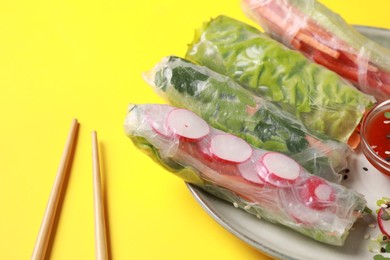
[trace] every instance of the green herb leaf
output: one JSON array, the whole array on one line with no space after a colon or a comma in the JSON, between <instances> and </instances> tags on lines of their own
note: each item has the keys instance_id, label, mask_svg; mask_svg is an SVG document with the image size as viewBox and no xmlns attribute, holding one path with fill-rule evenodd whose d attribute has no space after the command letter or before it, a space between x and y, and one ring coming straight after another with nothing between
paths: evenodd
<instances>
[{"instance_id":1,"label":"green herb leaf","mask_svg":"<svg viewBox=\"0 0 390 260\"><path fill-rule=\"evenodd\" d=\"M378 254L374 256L373 259L376 260L380 260L384 257L382 255Z\"/></svg>"},{"instance_id":2,"label":"green herb leaf","mask_svg":"<svg viewBox=\"0 0 390 260\"><path fill-rule=\"evenodd\" d=\"M378 254L374 256L373 259L376 260L390 260L390 258L386 257L382 256L384 255Z\"/></svg>"},{"instance_id":3,"label":"green herb leaf","mask_svg":"<svg viewBox=\"0 0 390 260\"><path fill-rule=\"evenodd\" d=\"M385 249L387 253L390 253L390 243L386 243Z\"/></svg>"},{"instance_id":4,"label":"green herb leaf","mask_svg":"<svg viewBox=\"0 0 390 260\"><path fill-rule=\"evenodd\" d=\"M385 118L390 119L390 112L385 112L384 114Z\"/></svg>"},{"instance_id":5,"label":"green herb leaf","mask_svg":"<svg viewBox=\"0 0 390 260\"><path fill-rule=\"evenodd\" d=\"M372 210L368 207L365 207L364 211L363 212L363 213L368 214L372 214Z\"/></svg>"}]
</instances>

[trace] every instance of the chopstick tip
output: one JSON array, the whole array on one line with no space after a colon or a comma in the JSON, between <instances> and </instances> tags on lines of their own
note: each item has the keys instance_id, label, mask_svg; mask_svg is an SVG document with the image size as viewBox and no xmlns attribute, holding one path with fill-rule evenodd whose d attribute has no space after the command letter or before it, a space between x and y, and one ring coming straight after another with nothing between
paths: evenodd
<instances>
[{"instance_id":1,"label":"chopstick tip","mask_svg":"<svg viewBox=\"0 0 390 260\"><path fill-rule=\"evenodd\" d=\"M79 125L79 122L77 118L73 118L72 123L72 125Z\"/></svg>"}]
</instances>

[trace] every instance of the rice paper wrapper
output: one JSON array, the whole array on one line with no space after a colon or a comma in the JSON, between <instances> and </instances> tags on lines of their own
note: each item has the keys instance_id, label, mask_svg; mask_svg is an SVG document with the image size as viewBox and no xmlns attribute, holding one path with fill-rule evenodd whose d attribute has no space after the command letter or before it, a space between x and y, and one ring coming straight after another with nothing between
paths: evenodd
<instances>
[{"instance_id":1,"label":"rice paper wrapper","mask_svg":"<svg viewBox=\"0 0 390 260\"><path fill-rule=\"evenodd\" d=\"M138 148L147 154L156 162L185 181L196 185L208 192L227 201L251 214L270 222L285 226L321 242L339 246L343 245L351 227L365 209L366 202L363 196L338 184L332 183L311 174L289 157L281 153L271 152L251 146L242 139L204 124L200 126L197 117L193 112L185 110L183 116L176 116L184 110L167 105L157 105L149 104L137 105L131 104L124 125L125 131L128 136ZM226 136L226 147L222 144L216 148L215 141L221 136ZM233 146L239 150L235 153L225 153L229 148L230 141L234 141ZM182 132L180 126L184 126L190 134ZM283 165L287 165L290 170L286 171ZM184 125L181 120L189 120ZM194 131L195 125L200 127ZM191 121L187 118L197 119ZM229 160L229 155L234 155ZM193 138L194 134L199 136Z\"/></svg>"}]
</instances>

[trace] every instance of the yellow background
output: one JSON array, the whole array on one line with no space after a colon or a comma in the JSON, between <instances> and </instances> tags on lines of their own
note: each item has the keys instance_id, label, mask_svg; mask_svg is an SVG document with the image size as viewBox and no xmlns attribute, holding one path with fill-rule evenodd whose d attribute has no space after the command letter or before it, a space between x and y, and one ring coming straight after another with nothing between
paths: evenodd
<instances>
[{"instance_id":1,"label":"yellow background","mask_svg":"<svg viewBox=\"0 0 390 260\"><path fill-rule=\"evenodd\" d=\"M39 0L32 1L12 0L0 0L0 259L9 260L29 259L31 255L65 142L72 118L78 118L81 124L75 156L49 252L50 259L94 259L94 249L92 171L90 134L93 129L98 131L107 215L111 259L269 259L235 237L215 222L192 197L183 182L153 163L148 157L137 150L124 134L122 126L128 103L162 103L142 79L141 73L149 69L164 56L172 54L183 56L196 28L211 17L223 14L251 23L243 14L237 0L199 0L195 1L163 0L132 1L116 0L73 1ZM390 28L390 0L357 1L323 0L322 2L341 15L350 23Z\"/></svg>"}]
</instances>

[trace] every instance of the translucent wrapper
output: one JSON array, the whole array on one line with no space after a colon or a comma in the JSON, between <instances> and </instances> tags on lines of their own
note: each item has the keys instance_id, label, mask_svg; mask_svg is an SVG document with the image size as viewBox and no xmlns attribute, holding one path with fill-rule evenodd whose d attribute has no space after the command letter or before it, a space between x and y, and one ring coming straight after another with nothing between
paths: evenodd
<instances>
[{"instance_id":1,"label":"translucent wrapper","mask_svg":"<svg viewBox=\"0 0 390 260\"><path fill-rule=\"evenodd\" d=\"M315 0L242 0L242 6L245 13L254 20L260 24L262 28L274 38L295 49L298 50L314 61L336 72L340 75L356 84L362 91L371 95L375 96L378 101L382 101L390 98L390 50L384 48L361 34L338 15L327 8Z\"/></svg>"},{"instance_id":2,"label":"translucent wrapper","mask_svg":"<svg viewBox=\"0 0 390 260\"><path fill-rule=\"evenodd\" d=\"M307 59L300 53L287 48L282 44L270 38L255 28L239 21L225 16L219 16L206 23L197 30L193 41L189 46L186 58L196 63L206 66L215 71L228 76L253 93L276 103L282 108L300 119L308 129L321 133L340 141L347 142L361 120L364 113L374 103L374 98L359 91L352 85L333 72Z\"/></svg>"},{"instance_id":3,"label":"translucent wrapper","mask_svg":"<svg viewBox=\"0 0 390 260\"><path fill-rule=\"evenodd\" d=\"M306 171L294 160L283 154L255 148L236 136L221 131L211 127L202 119L192 112L166 105L146 105L130 105L124 126L126 133L137 147L150 156L158 163L187 182L192 183L250 213L271 222L283 225L321 242L333 245L343 245L351 227L367 206L363 196L340 185L329 182Z\"/></svg>"},{"instance_id":4,"label":"translucent wrapper","mask_svg":"<svg viewBox=\"0 0 390 260\"><path fill-rule=\"evenodd\" d=\"M338 182L342 179L339 172L347 167L347 157L350 151L348 145L330 139L323 135L314 135L296 118L272 103L253 94L242 87L230 78L215 72L204 66L199 66L179 57L171 56L164 58L152 69L143 76L146 80L162 98L172 105L190 110L204 119L212 126L223 131L239 136L254 146L263 149L280 152L291 156L311 172L322 177L334 182Z\"/></svg>"}]
</instances>

